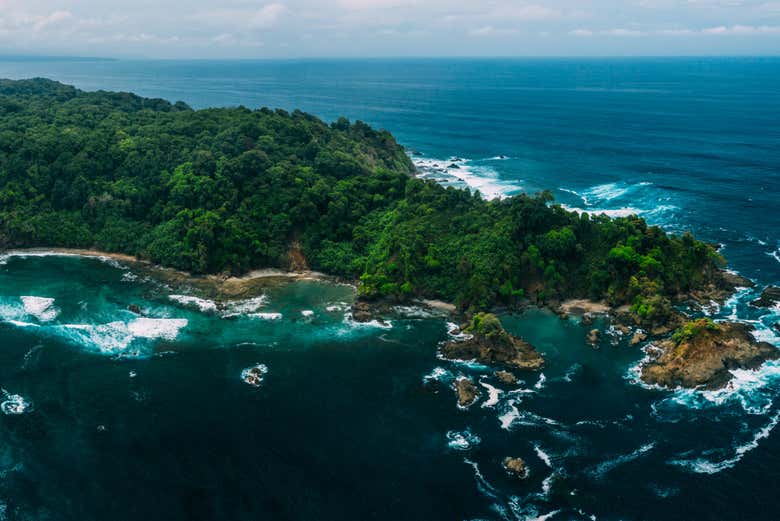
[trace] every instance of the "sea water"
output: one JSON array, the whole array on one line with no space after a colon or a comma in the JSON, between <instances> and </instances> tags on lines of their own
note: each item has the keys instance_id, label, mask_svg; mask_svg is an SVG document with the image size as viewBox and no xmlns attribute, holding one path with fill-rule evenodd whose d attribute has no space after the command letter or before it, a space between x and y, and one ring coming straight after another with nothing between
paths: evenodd
<instances>
[{"instance_id":1,"label":"sea water","mask_svg":"<svg viewBox=\"0 0 780 521\"><path fill-rule=\"evenodd\" d=\"M543 373L520 373L517 385L501 384L487 367L440 360L436 349L453 331L442 318L404 309L387 321L360 326L348 316L352 288L312 280L272 286L263 294L227 305L158 281L130 265L76 257L4 255L0 261L0 511L9 519L517 519L684 520L777 519L780 506L774 485L779 477L780 365L771 362L757 371L737 371L735 389L715 392L665 391L638 384L635 369L646 353L618 338L594 350L585 345L586 327L539 310L504 318L507 328L533 343L548 359ZM580 212L637 213L672 232L688 231L722 246L730 267L760 284L709 310L713 317L747 321L758 327L758 337L780 346L772 327L780 311L755 309L748 304L765 284L780 283L780 125L780 59L710 59L306 61L279 62L1 61L0 77L46 76L89 89L125 90L187 102L194 106L235 105L301 108L330 120L343 115L389 129L406 146L423 176L498 198L521 191L551 190L559 202ZM458 409L452 383L464 374L477 381L481 399L467 410ZM527 480L508 476L501 464L505 456L522 457L530 467ZM251 386L244 379L254 367L259 377Z\"/></svg>"}]
</instances>

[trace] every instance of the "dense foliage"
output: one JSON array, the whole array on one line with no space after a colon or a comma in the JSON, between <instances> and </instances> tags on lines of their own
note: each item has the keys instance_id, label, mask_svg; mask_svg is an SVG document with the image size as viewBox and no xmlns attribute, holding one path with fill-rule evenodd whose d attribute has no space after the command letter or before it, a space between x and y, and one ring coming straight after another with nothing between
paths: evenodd
<instances>
[{"instance_id":1,"label":"dense foliage","mask_svg":"<svg viewBox=\"0 0 780 521\"><path fill-rule=\"evenodd\" d=\"M308 267L360 281L365 296L426 297L455 301L463 308L485 308L497 303L511 305L527 298L543 301L568 296L605 298L614 304L630 303L636 315L649 318L668 309L668 297L702 284L717 258L711 248L687 235L675 238L635 217L618 219L578 215L553 204L549 193L488 201L475 194L415 179L411 162L389 133L343 119L328 125L308 113L232 108L193 111L185 104L105 92L88 93L49 80L0 81L0 247L42 246L87 247L137 255L161 264L197 273L242 272L255 267Z\"/></svg>"}]
</instances>

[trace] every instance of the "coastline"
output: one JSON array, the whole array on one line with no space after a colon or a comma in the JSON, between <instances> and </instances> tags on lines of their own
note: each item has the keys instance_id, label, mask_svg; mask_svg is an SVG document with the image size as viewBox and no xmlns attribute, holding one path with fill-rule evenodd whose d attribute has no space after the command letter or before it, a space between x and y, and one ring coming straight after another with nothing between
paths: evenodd
<instances>
[{"instance_id":1,"label":"coastline","mask_svg":"<svg viewBox=\"0 0 780 521\"><path fill-rule=\"evenodd\" d=\"M163 282L179 286L187 286L215 297L227 299L248 296L254 296L270 285L288 282L308 280L313 281L336 281L325 274L312 271L286 271L274 268L257 269L240 276L199 275L156 264L150 261L131 255L91 249L65 248L49 248L38 247L12 249L0 252L0 256L57 256L91 258L102 260L109 260L132 265L149 273Z\"/></svg>"}]
</instances>

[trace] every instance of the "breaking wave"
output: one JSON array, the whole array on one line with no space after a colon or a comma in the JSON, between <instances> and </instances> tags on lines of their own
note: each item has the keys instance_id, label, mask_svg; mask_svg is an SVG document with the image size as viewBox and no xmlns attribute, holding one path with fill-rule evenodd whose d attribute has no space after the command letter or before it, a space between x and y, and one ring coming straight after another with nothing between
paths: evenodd
<instances>
[{"instance_id":1,"label":"breaking wave","mask_svg":"<svg viewBox=\"0 0 780 521\"><path fill-rule=\"evenodd\" d=\"M756 432L750 440L743 444L738 446L734 451L734 456L720 461L712 461L705 458L685 459L677 459L668 461L669 464L682 467L694 473L705 474L714 474L733 467L744 457L744 455L758 447L761 440L768 438L771 433L780 421L780 410L770 420L768 424Z\"/></svg>"},{"instance_id":2,"label":"breaking wave","mask_svg":"<svg viewBox=\"0 0 780 521\"><path fill-rule=\"evenodd\" d=\"M523 188L519 185L508 181L501 180L497 172L482 161L477 161L455 157L445 160L417 157L411 157L417 171L417 176L422 179L430 179L446 186L454 186L480 192L485 199L497 199L516 194ZM488 161L496 160L499 158L492 158Z\"/></svg>"}]
</instances>

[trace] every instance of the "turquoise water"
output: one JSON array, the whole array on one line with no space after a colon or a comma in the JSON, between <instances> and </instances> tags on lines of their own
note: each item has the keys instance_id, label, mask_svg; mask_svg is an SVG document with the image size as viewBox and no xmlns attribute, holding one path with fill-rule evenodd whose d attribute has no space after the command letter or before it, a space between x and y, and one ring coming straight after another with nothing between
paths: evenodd
<instances>
[{"instance_id":1,"label":"turquoise water","mask_svg":"<svg viewBox=\"0 0 780 521\"><path fill-rule=\"evenodd\" d=\"M632 369L645 353L608 334L599 351L585 347L585 327L540 311L504 318L509 329L534 343L549 360L542 374L525 373L516 388L499 384L488 368L446 362L436 357L437 345L448 338L446 320L405 311L388 322L359 327L345 314L353 292L346 286L304 281L268 288L263 297L217 310L207 301L193 301L187 288L171 288L133 267L92 259L48 256L0 256L0 386L4 393L0 427L0 511L9 519L514 519L684 520L776 519L780 445L774 429L780 417L778 365L738 374L736 389L717 393L670 392L643 388L634 381ZM390 129L410 149L425 175L454 185L478 187L490 196L548 187L563 204L586 211L637 212L672 231L689 230L723 246L732 268L764 285L780 282L780 127L780 59L645 60L186 62L0 62L0 77L48 76L87 88L123 89L203 106L231 105L299 107L329 119L344 115ZM747 305L759 289L740 293L712 316L752 321L762 338L780 345L770 326L780 318L780 310L758 310ZM451 381L464 373L481 382L482 399L466 412L457 408ZM515 481L500 468L505 456L524 457L532 470L527 481ZM262 365L265 372L258 388L243 382L242 371ZM130 303L142 307L144 318L127 311ZM446 170L455 157L461 168Z\"/></svg>"}]
</instances>

